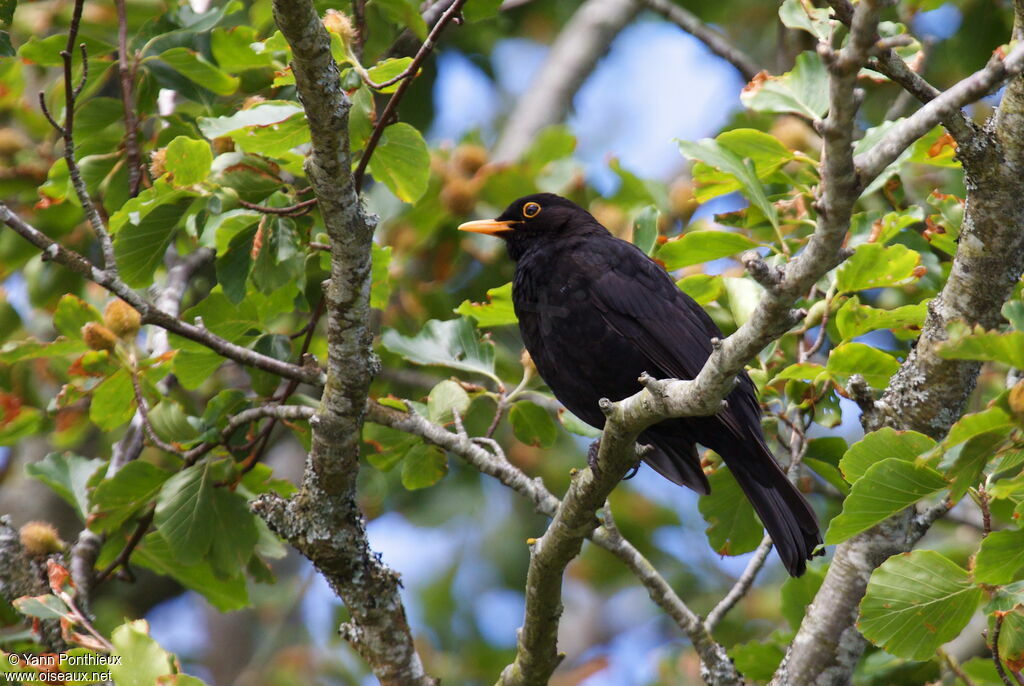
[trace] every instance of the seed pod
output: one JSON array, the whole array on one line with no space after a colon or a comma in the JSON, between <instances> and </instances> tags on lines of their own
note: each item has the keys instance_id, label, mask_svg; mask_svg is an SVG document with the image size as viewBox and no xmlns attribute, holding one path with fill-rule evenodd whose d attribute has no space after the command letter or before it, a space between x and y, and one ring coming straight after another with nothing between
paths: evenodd
<instances>
[{"instance_id":1,"label":"seed pod","mask_svg":"<svg viewBox=\"0 0 1024 686\"><path fill-rule=\"evenodd\" d=\"M120 338L128 340L134 338L141 326L141 317L140 313L120 298L110 302L106 307L104 313L104 322L109 329Z\"/></svg>"},{"instance_id":2,"label":"seed pod","mask_svg":"<svg viewBox=\"0 0 1024 686\"><path fill-rule=\"evenodd\" d=\"M465 176L473 176L488 160L488 152L483 146L474 144L462 144L455 149L452 156L452 161L458 170Z\"/></svg>"},{"instance_id":3,"label":"seed pod","mask_svg":"<svg viewBox=\"0 0 1024 686\"><path fill-rule=\"evenodd\" d=\"M1024 379L1016 383L1009 393L1007 398L1009 407L1013 415L1018 422L1024 423Z\"/></svg>"},{"instance_id":4,"label":"seed pod","mask_svg":"<svg viewBox=\"0 0 1024 686\"><path fill-rule=\"evenodd\" d=\"M88 347L93 350L99 351L101 350L114 351L116 347L118 340L117 336L108 328L104 325L93 322L89 322L82 327L81 332Z\"/></svg>"},{"instance_id":5,"label":"seed pod","mask_svg":"<svg viewBox=\"0 0 1024 686\"><path fill-rule=\"evenodd\" d=\"M30 556L40 557L61 551L65 546L54 526L47 522L37 521L30 521L21 527L19 532L21 545Z\"/></svg>"},{"instance_id":6,"label":"seed pod","mask_svg":"<svg viewBox=\"0 0 1024 686\"><path fill-rule=\"evenodd\" d=\"M345 14L333 9L328 9L323 19L323 24L328 31L338 35L344 45L351 45L355 39L357 34L350 18Z\"/></svg>"}]
</instances>

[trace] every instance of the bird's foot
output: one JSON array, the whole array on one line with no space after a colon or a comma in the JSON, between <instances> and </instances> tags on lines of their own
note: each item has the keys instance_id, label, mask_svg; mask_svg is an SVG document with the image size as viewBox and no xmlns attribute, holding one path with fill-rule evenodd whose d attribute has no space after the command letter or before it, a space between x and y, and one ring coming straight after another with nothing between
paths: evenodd
<instances>
[{"instance_id":1,"label":"bird's foot","mask_svg":"<svg viewBox=\"0 0 1024 686\"><path fill-rule=\"evenodd\" d=\"M600 439L593 441L588 449L587 458L588 465L596 478L599 476L600 472L598 461L600 446Z\"/></svg>"}]
</instances>

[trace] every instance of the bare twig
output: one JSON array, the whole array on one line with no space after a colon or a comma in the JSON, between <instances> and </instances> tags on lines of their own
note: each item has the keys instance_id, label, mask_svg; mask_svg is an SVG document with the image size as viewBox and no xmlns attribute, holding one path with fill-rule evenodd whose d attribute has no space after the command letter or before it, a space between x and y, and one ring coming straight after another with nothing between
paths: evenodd
<instances>
[{"instance_id":1,"label":"bare twig","mask_svg":"<svg viewBox=\"0 0 1024 686\"><path fill-rule=\"evenodd\" d=\"M149 419L149 410L148 405L140 386L134 355L132 355L129 364L129 373L139 414L141 418L142 425L147 437L157 447L165 452L175 455L181 456L183 454L181 450L170 444L162 440L155 432Z\"/></svg>"},{"instance_id":2,"label":"bare twig","mask_svg":"<svg viewBox=\"0 0 1024 686\"><path fill-rule=\"evenodd\" d=\"M275 359L231 342L198 325L187 323L148 302L125 284L117 275L97 268L77 252L64 247L24 221L4 204L0 202L0 223L5 224L42 251L44 258L58 263L85 278L96 283L116 295L140 312L143 324L152 324L183 337L200 343L223 356L245 365L262 369L288 379L292 379L318 386L323 385L323 373L316 369L305 368Z\"/></svg>"},{"instance_id":3,"label":"bare twig","mask_svg":"<svg viewBox=\"0 0 1024 686\"><path fill-rule=\"evenodd\" d=\"M313 198L288 206L279 208L266 206L246 201L240 198L238 200L243 207L266 214L286 216L300 216L309 212L317 203L317 198Z\"/></svg>"},{"instance_id":4,"label":"bare twig","mask_svg":"<svg viewBox=\"0 0 1024 686\"><path fill-rule=\"evenodd\" d=\"M122 550L114 560L96 576L94 586L98 586L111 577L114 572L121 568L123 574L131 580L132 575L128 565L131 556L151 526L155 515L155 507L151 507L139 520L133 533Z\"/></svg>"},{"instance_id":5,"label":"bare twig","mask_svg":"<svg viewBox=\"0 0 1024 686\"><path fill-rule=\"evenodd\" d=\"M391 122L392 117L396 114L397 108L413 78L405 78L392 95L378 119L368 141L353 175L355 186L357 191L361 190L363 177L375 149L379 142L384 130ZM454 20L467 0L455 0L444 12L433 27L421 47L404 73L415 75L434 47L438 38L447 24ZM391 81L380 86L389 85Z\"/></svg>"},{"instance_id":6,"label":"bare twig","mask_svg":"<svg viewBox=\"0 0 1024 686\"><path fill-rule=\"evenodd\" d=\"M724 59L736 68L746 81L751 81L761 70L757 63L740 49L733 45L718 32L708 26L695 15L681 6L668 0L641 0L642 3L699 40L713 53Z\"/></svg>"},{"instance_id":7,"label":"bare twig","mask_svg":"<svg viewBox=\"0 0 1024 686\"><path fill-rule=\"evenodd\" d=\"M116 0L118 23L118 68L122 100L125 116L125 147L130 197L136 196L141 188L142 178L141 154L138 139L138 117L136 112L134 92L134 73L128 52L126 0Z\"/></svg>"},{"instance_id":8,"label":"bare twig","mask_svg":"<svg viewBox=\"0 0 1024 686\"><path fill-rule=\"evenodd\" d=\"M990 649L993 661L998 674L1005 686L1016 686L1009 676L1006 672L999 651L999 640L1004 619L1006 613L996 611L993 632Z\"/></svg>"}]
</instances>

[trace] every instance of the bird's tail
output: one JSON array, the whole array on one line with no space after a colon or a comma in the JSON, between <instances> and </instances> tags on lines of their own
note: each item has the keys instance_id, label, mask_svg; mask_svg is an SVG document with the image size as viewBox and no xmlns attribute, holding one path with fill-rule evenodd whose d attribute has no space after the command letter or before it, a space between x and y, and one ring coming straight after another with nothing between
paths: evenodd
<instances>
[{"instance_id":1,"label":"bird's tail","mask_svg":"<svg viewBox=\"0 0 1024 686\"><path fill-rule=\"evenodd\" d=\"M757 440L751 440L764 455L755 461L749 459L745 454L752 446L746 445L742 451L723 451L723 458L771 537L780 558L791 576L799 576L804 573L807 560L812 558L816 547L822 542L819 525L814 511L800 492L789 480L764 443Z\"/></svg>"}]
</instances>

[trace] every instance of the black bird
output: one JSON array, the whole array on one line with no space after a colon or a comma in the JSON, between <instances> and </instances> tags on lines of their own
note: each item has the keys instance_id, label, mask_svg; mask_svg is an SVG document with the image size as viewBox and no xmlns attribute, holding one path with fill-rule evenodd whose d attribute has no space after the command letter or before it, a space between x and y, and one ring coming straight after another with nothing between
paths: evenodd
<instances>
[{"instance_id":1,"label":"black bird","mask_svg":"<svg viewBox=\"0 0 1024 686\"><path fill-rule=\"evenodd\" d=\"M512 294L522 338L540 374L561 403L584 421L600 430L606 420L598 405L601 398L619 400L640 391L639 375L645 371L657 378L694 379L712 352L711 339L723 334L699 305L676 286L665 270L632 244L614 237L591 214L560 195L541 193L517 199L496 219L463 223L459 229L504 238L510 257L516 262ZM821 538L815 513L798 490L791 484L767 447L760 425L761 413L750 378L742 372L737 386L727 398L728 407L714 416L671 419L652 426L640 434L640 442L653 446L643 460L667 479L706 495L710 485L701 467L696 444L705 445L721 455L767 529L790 575L800 576Z\"/></svg>"}]
</instances>

